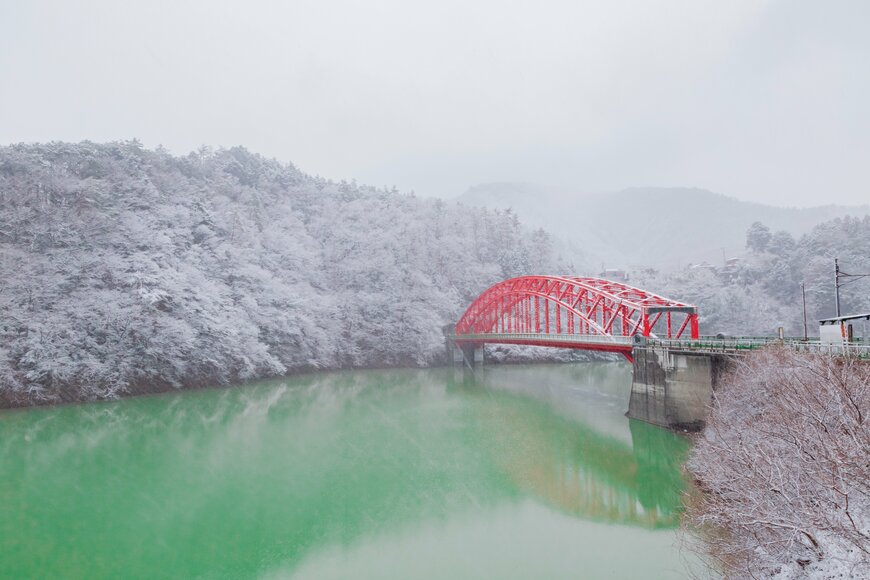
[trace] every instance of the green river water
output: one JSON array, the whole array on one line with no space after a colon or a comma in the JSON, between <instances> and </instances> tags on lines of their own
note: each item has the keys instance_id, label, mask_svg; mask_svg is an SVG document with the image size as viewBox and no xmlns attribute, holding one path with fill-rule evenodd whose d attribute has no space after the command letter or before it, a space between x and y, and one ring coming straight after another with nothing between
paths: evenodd
<instances>
[{"instance_id":1,"label":"green river water","mask_svg":"<svg viewBox=\"0 0 870 580\"><path fill-rule=\"evenodd\" d=\"M367 371L313 374L231 388L180 393L107 403L0 412L0 578L685 578L687 556L677 527L684 481L680 468L689 446L681 436L624 417L630 386L630 367L622 362L490 367L473 380L451 369Z\"/></svg>"}]
</instances>

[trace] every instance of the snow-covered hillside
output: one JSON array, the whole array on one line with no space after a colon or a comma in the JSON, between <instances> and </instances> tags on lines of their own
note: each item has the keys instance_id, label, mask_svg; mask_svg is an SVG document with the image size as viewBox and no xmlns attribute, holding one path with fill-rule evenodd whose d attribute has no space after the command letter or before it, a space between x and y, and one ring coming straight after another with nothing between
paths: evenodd
<instances>
[{"instance_id":1,"label":"snow-covered hillside","mask_svg":"<svg viewBox=\"0 0 870 580\"><path fill-rule=\"evenodd\" d=\"M240 148L175 157L162 150L149 151L135 142L103 144L85 142L0 147L0 399L4 405L106 398L123 394L276 375L296 369L430 363L443 353L442 325L455 320L475 295L497 280L527 272L559 271L546 233L524 231L514 215L310 177L292 166L265 159Z\"/></svg>"}]
</instances>

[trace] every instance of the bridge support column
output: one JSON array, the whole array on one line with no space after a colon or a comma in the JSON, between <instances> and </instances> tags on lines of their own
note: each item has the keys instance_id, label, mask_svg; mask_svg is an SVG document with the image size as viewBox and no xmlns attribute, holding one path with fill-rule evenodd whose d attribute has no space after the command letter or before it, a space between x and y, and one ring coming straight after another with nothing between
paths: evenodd
<instances>
[{"instance_id":1,"label":"bridge support column","mask_svg":"<svg viewBox=\"0 0 870 580\"><path fill-rule=\"evenodd\" d=\"M468 369L473 369L483 365L484 361L484 353L482 344L468 343L457 343L455 340L455 325L447 325L442 329L445 339L445 345L447 353L447 359L448 363L456 367L464 367Z\"/></svg>"},{"instance_id":2,"label":"bridge support column","mask_svg":"<svg viewBox=\"0 0 870 580\"><path fill-rule=\"evenodd\" d=\"M703 428L712 399L713 390L720 374L727 361L727 357L716 354L672 350L662 347L636 346L633 350L633 377L628 416L637 419L668 428L696 431Z\"/></svg>"},{"instance_id":3,"label":"bridge support column","mask_svg":"<svg viewBox=\"0 0 870 580\"><path fill-rule=\"evenodd\" d=\"M460 353L459 364L467 368L473 369L484 366L484 353L482 345L464 344L455 349Z\"/></svg>"}]
</instances>

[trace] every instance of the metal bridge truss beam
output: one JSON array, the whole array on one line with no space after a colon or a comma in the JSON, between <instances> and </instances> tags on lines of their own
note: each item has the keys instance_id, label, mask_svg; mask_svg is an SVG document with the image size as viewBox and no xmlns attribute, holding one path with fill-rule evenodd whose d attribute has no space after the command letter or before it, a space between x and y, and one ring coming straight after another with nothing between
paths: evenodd
<instances>
[{"instance_id":1,"label":"metal bridge truss beam","mask_svg":"<svg viewBox=\"0 0 870 580\"><path fill-rule=\"evenodd\" d=\"M503 281L484 291L469 307L460 319L456 327L457 336L464 334L490 334L531 333L552 336L564 335L641 336L656 338L679 339L688 331L691 338L698 338L699 334L697 308L618 282L595 278L547 276L526 276Z\"/></svg>"}]
</instances>

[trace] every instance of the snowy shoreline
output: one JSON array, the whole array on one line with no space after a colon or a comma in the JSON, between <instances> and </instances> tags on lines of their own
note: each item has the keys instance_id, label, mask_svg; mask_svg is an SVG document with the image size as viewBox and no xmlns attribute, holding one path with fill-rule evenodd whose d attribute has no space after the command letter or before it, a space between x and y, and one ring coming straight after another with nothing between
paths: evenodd
<instances>
[{"instance_id":1,"label":"snowy shoreline","mask_svg":"<svg viewBox=\"0 0 870 580\"><path fill-rule=\"evenodd\" d=\"M338 367L295 369L280 375L265 376L224 384L206 381L196 382L179 387L166 383L154 383L134 388L129 391L118 393L115 398L102 398L34 401L26 400L19 403L0 398L0 411L72 405L113 402L126 399L200 390L242 388L251 383L281 379L291 377L348 371L386 370L397 369L420 369L447 368L451 366L444 361L440 361L435 364L422 366L410 364L368 365L349 367ZM549 356L527 352L537 347L522 347L511 351L503 352L497 357L487 359L487 364L496 365L559 364L580 364L590 362L607 362L622 361L622 356L597 353L582 353L559 350Z\"/></svg>"}]
</instances>

